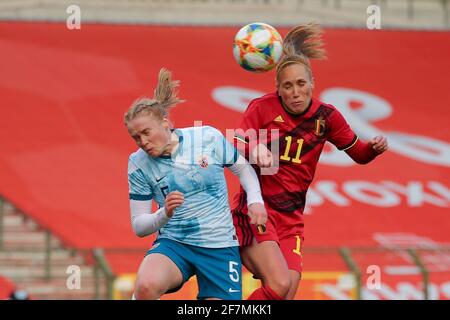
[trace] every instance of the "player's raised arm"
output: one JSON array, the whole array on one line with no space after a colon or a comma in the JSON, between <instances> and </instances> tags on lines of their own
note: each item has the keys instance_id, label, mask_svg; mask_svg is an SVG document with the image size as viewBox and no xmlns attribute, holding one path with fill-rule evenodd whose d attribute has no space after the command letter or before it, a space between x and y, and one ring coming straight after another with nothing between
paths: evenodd
<instances>
[{"instance_id":1,"label":"player's raised arm","mask_svg":"<svg viewBox=\"0 0 450 320\"><path fill-rule=\"evenodd\" d=\"M334 144L338 149L344 151L358 164L366 164L370 162L388 149L388 143L386 138L382 136L378 136L367 142L358 138L346 121L342 114L336 109L332 113L329 123L331 128L327 140Z\"/></svg>"},{"instance_id":2,"label":"player's raised arm","mask_svg":"<svg viewBox=\"0 0 450 320\"><path fill-rule=\"evenodd\" d=\"M387 139L382 136L377 136L368 142L362 141L358 139L353 146L344 151L358 164L366 164L372 161L376 157L387 150L388 146Z\"/></svg>"},{"instance_id":3,"label":"player's raised arm","mask_svg":"<svg viewBox=\"0 0 450 320\"><path fill-rule=\"evenodd\" d=\"M250 164L224 136L216 128L211 128L218 142L215 152L216 157L224 166L229 168L239 179L240 183L245 191L247 196L248 214L250 218L250 223L255 224L260 228L265 229L264 226L267 220L267 214L262 197L258 178L254 170Z\"/></svg>"},{"instance_id":4,"label":"player's raised arm","mask_svg":"<svg viewBox=\"0 0 450 320\"><path fill-rule=\"evenodd\" d=\"M228 168L239 178L240 183L247 194L247 198L248 214L250 218L250 223L255 225L262 226L266 224L267 218L267 214L261 194L260 186L257 175L252 167L246 159L240 155L236 163Z\"/></svg>"}]
</instances>

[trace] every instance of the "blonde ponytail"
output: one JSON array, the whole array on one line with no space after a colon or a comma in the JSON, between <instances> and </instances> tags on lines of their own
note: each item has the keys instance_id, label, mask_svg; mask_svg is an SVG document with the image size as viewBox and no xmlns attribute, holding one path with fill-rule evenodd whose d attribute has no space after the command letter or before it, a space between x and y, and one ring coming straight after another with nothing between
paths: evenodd
<instances>
[{"instance_id":1,"label":"blonde ponytail","mask_svg":"<svg viewBox=\"0 0 450 320\"><path fill-rule=\"evenodd\" d=\"M317 23L308 23L310 24L296 26L288 32L283 42L283 56L277 65L276 76L277 81L279 81L279 77L282 70L286 67L293 64L301 64L305 66L305 68L312 79L312 74L309 59L322 59L326 58L326 51L323 47L324 43L322 39L322 31L320 27Z\"/></svg>"},{"instance_id":2,"label":"blonde ponytail","mask_svg":"<svg viewBox=\"0 0 450 320\"><path fill-rule=\"evenodd\" d=\"M168 109L183 101L178 99L176 89L179 85L179 80L172 81L172 76L171 72L164 68L161 68L159 74L157 87L154 91L154 99L160 103L163 108Z\"/></svg>"},{"instance_id":3,"label":"blonde ponytail","mask_svg":"<svg viewBox=\"0 0 450 320\"><path fill-rule=\"evenodd\" d=\"M133 103L125 114L124 118L125 124L137 117L137 116L150 114L158 120L162 120L167 117L168 117L169 109L175 106L175 105L185 101L179 99L177 95L178 93L176 89L179 85L179 81L173 81L171 72L164 68L161 68L159 73L157 86L156 87L153 98L144 97L136 100Z\"/></svg>"},{"instance_id":4,"label":"blonde ponytail","mask_svg":"<svg viewBox=\"0 0 450 320\"><path fill-rule=\"evenodd\" d=\"M297 54L298 55L303 55L311 59L321 59L325 58L326 53L323 47L324 43L321 37L322 35L322 31L320 27L317 23L309 23L309 24L297 26L290 30L286 36L283 42L283 51L286 56Z\"/></svg>"}]
</instances>

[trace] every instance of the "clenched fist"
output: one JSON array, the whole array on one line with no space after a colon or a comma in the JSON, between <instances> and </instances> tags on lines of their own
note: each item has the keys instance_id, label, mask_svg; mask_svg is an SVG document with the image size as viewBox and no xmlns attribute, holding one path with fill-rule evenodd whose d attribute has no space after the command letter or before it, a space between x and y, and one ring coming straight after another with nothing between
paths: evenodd
<instances>
[{"instance_id":1,"label":"clenched fist","mask_svg":"<svg viewBox=\"0 0 450 320\"><path fill-rule=\"evenodd\" d=\"M376 136L371 140L367 143L372 147L373 150L379 154L383 153L384 152L388 149L388 143L386 137L382 136Z\"/></svg>"},{"instance_id":2,"label":"clenched fist","mask_svg":"<svg viewBox=\"0 0 450 320\"><path fill-rule=\"evenodd\" d=\"M253 203L248 206L248 215L250 218L250 223L252 224L256 224L260 233L264 233L265 231L265 225L267 221L267 212L264 206L264 204L260 203Z\"/></svg>"},{"instance_id":3,"label":"clenched fist","mask_svg":"<svg viewBox=\"0 0 450 320\"><path fill-rule=\"evenodd\" d=\"M251 155L251 163L256 165L262 168L266 168L271 167L273 163L273 159L271 151L263 144L260 143L252 150Z\"/></svg>"},{"instance_id":4,"label":"clenched fist","mask_svg":"<svg viewBox=\"0 0 450 320\"><path fill-rule=\"evenodd\" d=\"M165 209L167 217L171 218L173 216L175 209L184 203L184 196L181 192L177 191L173 191L168 194L165 200Z\"/></svg>"}]
</instances>

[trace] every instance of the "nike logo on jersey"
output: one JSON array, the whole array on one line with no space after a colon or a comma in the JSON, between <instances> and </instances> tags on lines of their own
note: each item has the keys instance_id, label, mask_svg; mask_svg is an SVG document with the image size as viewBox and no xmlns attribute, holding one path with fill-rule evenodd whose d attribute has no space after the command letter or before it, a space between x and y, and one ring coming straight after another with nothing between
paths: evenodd
<instances>
[{"instance_id":1,"label":"nike logo on jersey","mask_svg":"<svg viewBox=\"0 0 450 320\"><path fill-rule=\"evenodd\" d=\"M236 290L231 288L230 287L228 291L231 293L240 292L240 290Z\"/></svg>"},{"instance_id":2,"label":"nike logo on jersey","mask_svg":"<svg viewBox=\"0 0 450 320\"><path fill-rule=\"evenodd\" d=\"M158 182L162 180L162 179L166 177L167 176L162 176L164 177L158 178L160 179L156 178L156 182Z\"/></svg>"},{"instance_id":3,"label":"nike logo on jersey","mask_svg":"<svg viewBox=\"0 0 450 320\"><path fill-rule=\"evenodd\" d=\"M275 122L279 122L284 123L284 120L280 114L279 116L277 116L274 120Z\"/></svg>"}]
</instances>

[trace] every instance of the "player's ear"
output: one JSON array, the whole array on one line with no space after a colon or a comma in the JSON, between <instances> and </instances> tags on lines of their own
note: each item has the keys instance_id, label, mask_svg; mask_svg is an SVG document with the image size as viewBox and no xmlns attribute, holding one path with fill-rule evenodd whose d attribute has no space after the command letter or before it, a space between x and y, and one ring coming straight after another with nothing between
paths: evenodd
<instances>
[{"instance_id":1,"label":"player's ear","mask_svg":"<svg viewBox=\"0 0 450 320\"><path fill-rule=\"evenodd\" d=\"M313 90L315 86L315 83L314 78L315 77L311 76L311 89Z\"/></svg>"},{"instance_id":2,"label":"player's ear","mask_svg":"<svg viewBox=\"0 0 450 320\"><path fill-rule=\"evenodd\" d=\"M168 117L164 117L162 121L162 125L164 128L165 129L170 129L170 123L168 119L166 118Z\"/></svg>"}]
</instances>

